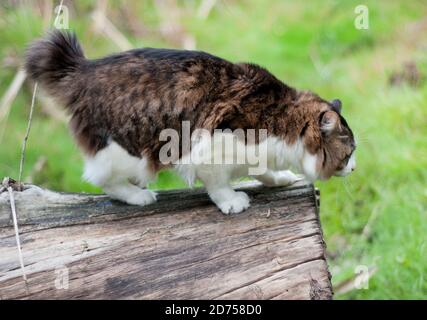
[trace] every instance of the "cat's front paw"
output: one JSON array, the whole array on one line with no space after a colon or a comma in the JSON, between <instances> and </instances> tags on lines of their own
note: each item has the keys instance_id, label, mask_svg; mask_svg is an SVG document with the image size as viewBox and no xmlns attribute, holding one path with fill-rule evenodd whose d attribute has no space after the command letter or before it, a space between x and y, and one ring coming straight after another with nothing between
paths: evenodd
<instances>
[{"instance_id":1,"label":"cat's front paw","mask_svg":"<svg viewBox=\"0 0 427 320\"><path fill-rule=\"evenodd\" d=\"M225 214L239 213L249 208L250 204L249 196L246 193L242 192L235 192L234 196L231 198L217 203L218 208Z\"/></svg>"},{"instance_id":2,"label":"cat's front paw","mask_svg":"<svg viewBox=\"0 0 427 320\"><path fill-rule=\"evenodd\" d=\"M288 186L293 184L303 179L303 177L295 175L295 174L290 171L286 170L288 171L283 171L275 172L274 175L274 186Z\"/></svg>"},{"instance_id":3,"label":"cat's front paw","mask_svg":"<svg viewBox=\"0 0 427 320\"><path fill-rule=\"evenodd\" d=\"M155 202L156 200L156 193L153 192L145 189L146 190L140 190L129 195L126 199L126 203L133 205L135 205L144 206Z\"/></svg>"}]
</instances>

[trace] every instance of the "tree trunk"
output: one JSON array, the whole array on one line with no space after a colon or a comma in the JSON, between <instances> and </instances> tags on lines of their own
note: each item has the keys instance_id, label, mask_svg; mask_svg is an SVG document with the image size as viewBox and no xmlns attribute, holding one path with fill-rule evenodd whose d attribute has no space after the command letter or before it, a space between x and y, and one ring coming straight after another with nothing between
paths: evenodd
<instances>
[{"instance_id":1,"label":"tree trunk","mask_svg":"<svg viewBox=\"0 0 427 320\"><path fill-rule=\"evenodd\" d=\"M319 219L316 192L313 186L303 181L289 187L267 188L253 182L239 185L237 188L247 191L251 198L251 208L240 214L225 216L211 202L203 189L163 191L159 192L158 203L144 207L126 205L102 195L56 193L33 186L21 192L14 192L25 268L28 280L24 282L19 262L11 213L8 192L0 193L0 299L99 299L103 298L124 299L332 299L332 291Z\"/></svg>"}]
</instances>

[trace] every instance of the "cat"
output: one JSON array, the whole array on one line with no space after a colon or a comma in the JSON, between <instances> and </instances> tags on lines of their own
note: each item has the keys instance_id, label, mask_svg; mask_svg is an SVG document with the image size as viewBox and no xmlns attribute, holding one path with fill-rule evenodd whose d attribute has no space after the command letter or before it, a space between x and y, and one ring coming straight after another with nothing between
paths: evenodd
<instances>
[{"instance_id":1,"label":"cat","mask_svg":"<svg viewBox=\"0 0 427 320\"><path fill-rule=\"evenodd\" d=\"M341 113L341 102L337 99L329 102L308 91L299 91L283 83L264 68L251 63L233 63L202 51L145 48L132 50L93 60L86 59L75 33L56 30L29 45L26 53L25 68L28 75L59 103L65 106L71 116L70 125L71 131L85 158L84 178L100 187L111 197L133 205L147 205L156 201L156 194L146 187L160 169L173 167L191 184L196 180L202 181L211 199L224 214L239 213L251 205L246 193L234 190L230 184L231 179L250 175L251 163L194 163L187 161L164 163L159 156L168 141L160 138L165 130L175 130L179 138L183 138L183 123L187 123L191 134L201 128L211 134L191 141L191 150L185 153L180 147L174 157L187 160L198 152L212 150L212 145L218 142L217 136L230 137L235 130L253 130L266 132L265 138L257 137L251 142L239 139L239 143L247 153L257 147L266 147L261 155L266 159L264 171L251 176L268 186L286 186L294 183L301 178L288 169L296 170L312 181L319 179L325 180L333 176L346 176L356 168L355 152L356 144L352 131ZM237 151L221 147L211 157L217 156L234 159Z\"/></svg>"}]
</instances>

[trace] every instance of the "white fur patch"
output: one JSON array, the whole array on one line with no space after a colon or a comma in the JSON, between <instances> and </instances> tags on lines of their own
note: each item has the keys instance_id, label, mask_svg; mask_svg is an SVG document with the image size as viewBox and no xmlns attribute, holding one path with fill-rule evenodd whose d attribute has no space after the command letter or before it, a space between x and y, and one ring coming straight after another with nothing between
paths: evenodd
<instances>
[{"instance_id":1,"label":"white fur patch","mask_svg":"<svg viewBox=\"0 0 427 320\"><path fill-rule=\"evenodd\" d=\"M107 184L122 182L130 179L141 187L145 187L147 183L155 177L154 173L149 169L147 159L144 157L140 158L130 155L127 151L114 141L112 141L107 147L97 152L94 157L86 157L85 162L85 167L83 176L85 180L102 187Z\"/></svg>"},{"instance_id":2,"label":"white fur patch","mask_svg":"<svg viewBox=\"0 0 427 320\"><path fill-rule=\"evenodd\" d=\"M156 194L149 190L143 189L149 181L154 179L155 175L149 168L148 163L145 157L139 158L131 155L123 148L112 140L107 147L101 150L93 157L87 157L85 161L84 178L88 181L103 188L106 193L113 198L123 201L129 204L142 206L152 203L156 200Z\"/></svg>"},{"instance_id":3,"label":"white fur patch","mask_svg":"<svg viewBox=\"0 0 427 320\"><path fill-rule=\"evenodd\" d=\"M318 177L317 162L317 156L311 154L307 151L305 151L304 154L302 164L303 162L302 168L303 166L303 172L307 179L311 181L315 181Z\"/></svg>"},{"instance_id":4,"label":"white fur patch","mask_svg":"<svg viewBox=\"0 0 427 320\"><path fill-rule=\"evenodd\" d=\"M301 173L303 169L302 163L304 152L304 147L302 141L298 139L294 144L287 144L283 139L276 137L269 137L268 142L268 149L269 169L274 170L283 170L292 169Z\"/></svg>"}]
</instances>

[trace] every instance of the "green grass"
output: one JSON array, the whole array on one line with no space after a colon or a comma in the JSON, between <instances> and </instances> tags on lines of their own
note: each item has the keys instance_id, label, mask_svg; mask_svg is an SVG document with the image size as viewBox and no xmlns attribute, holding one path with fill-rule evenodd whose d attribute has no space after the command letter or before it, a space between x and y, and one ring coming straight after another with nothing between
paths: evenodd
<instances>
[{"instance_id":1,"label":"green grass","mask_svg":"<svg viewBox=\"0 0 427 320\"><path fill-rule=\"evenodd\" d=\"M427 94L427 85L423 84L417 88L388 86L388 76L406 61L416 61L427 76L427 60L425 56L426 26L423 14L427 7L422 1L364 1L370 11L370 30L358 30L354 28L354 9L359 1L247 1L220 1L206 21L195 18L196 2L181 2L185 7L183 21L187 30L196 37L198 48L235 61L249 61L261 64L292 86L312 90L329 99L339 97L344 102L343 111L358 139L357 157L358 167L355 173L344 180L336 178L317 184L321 191L321 218L328 247L329 262L334 286L354 277L356 268L361 265L377 269L369 281L369 288L335 294L337 299L414 299L427 298ZM43 115L38 104L28 145L27 159L24 176L31 176L34 182L56 190L98 192L99 189L81 181L82 159L65 126ZM9 119L0 124L0 176L17 177L21 142L24 135L31 97L31 87L25 86L15 101ZM0 58L13 56L21 57L26 43L43 33L43 21L33 10L0 7ZM97 57L119 50L111 42L92 31L89 12L93 7L92 1L76 1L76 8L71 13L70 27L76 30L89 57ZM116 15L111 19L136 46L172 46L154 34L150 34L144 39L134 37L123 20ZM151 0L133 4L133 11L148 28L156 28L159 19ZM172 188L185 186L177 176L163 171L152 188ZM13 67L3 67L0 76L0 94L8 87L16 71ZM43 172L33 173L33 167L41 156L47 157L47 164ZM116 2L114 6L119 9L122 3Z\"/></svg>"}]
</instances>

